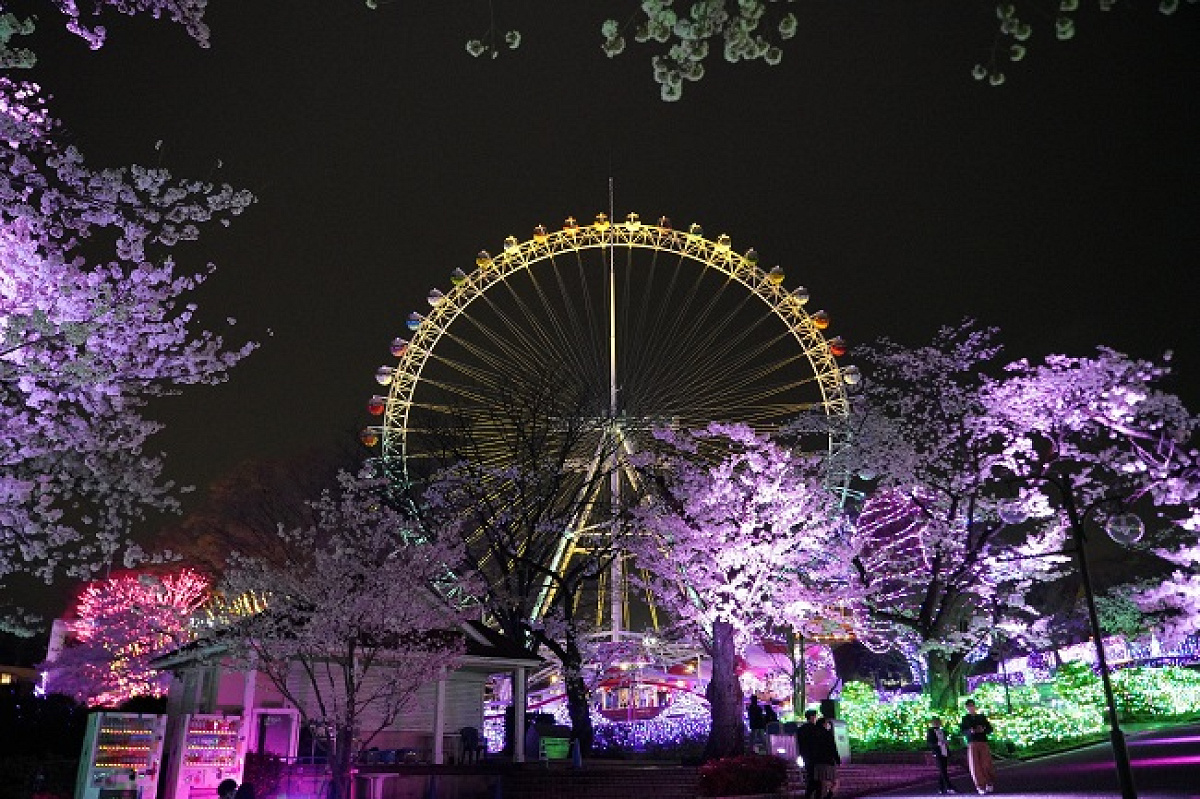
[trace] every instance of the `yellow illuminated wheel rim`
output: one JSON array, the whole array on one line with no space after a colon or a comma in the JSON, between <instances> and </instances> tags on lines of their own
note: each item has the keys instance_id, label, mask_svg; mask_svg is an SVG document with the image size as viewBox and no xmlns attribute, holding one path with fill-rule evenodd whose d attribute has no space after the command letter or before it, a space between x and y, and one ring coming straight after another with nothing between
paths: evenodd
<instances>
[{"instance_id":1,"label":"yellow illuminated wheel rim","mask_svg":"<svg viewBox=\"0 0 1200 799\"><path fill-rule=\"evenodd\" d=\"M830 422L816 446L836 454L846 443L843 421L848 415L847 385L858 381L855 368L839 366L837 356L845 352L839 338L826 339L827 314L810 310L806 290L786 285L782 268L763 269L754 250L736 251L727 235L708 240L697 225L677 231L664 219L652 226L632 215L616 224L600 214L594 224L580 225L570 219L556 232L539 227L528 241L510 237L495 256L482 251L471 269L454 269L447 287L431 290L427 307L410 315L407 329L392 345L397 359L376 374L388 391L371 401L382 422L364 432L364 443L378 443L386 473L406 479L422 473L422 460L430 455L422 437L452 419L477 420L482 430L497 424L492 399L506 388L552 372L575 396L595 396L598 416L622 422L627 437L647 435L656 424L698 429L714 421L747 423L761 432L775 432L806 412L818 411ZM497 447L482 454L499 467L506 461L504 430L492 430Z\"/></svg>"}]
</instances>

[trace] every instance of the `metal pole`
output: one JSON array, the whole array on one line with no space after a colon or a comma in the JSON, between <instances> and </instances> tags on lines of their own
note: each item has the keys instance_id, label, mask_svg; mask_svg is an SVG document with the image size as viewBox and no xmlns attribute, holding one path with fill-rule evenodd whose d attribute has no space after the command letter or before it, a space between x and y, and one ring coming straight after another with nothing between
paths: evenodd
<instances>
[{"instance_id":1,"label":"metal pole","mask_svg":"<svg viewBox=\"0 0 1200 799\"><path fill-rule=\"evenodd\" d=\"M1110 722L1110 737L1123 799L1137 799L1129 756L1124 735L1121 731L1103 643L1102 630L1098 617L1085 547L1086 536L1081 518L1075 505L1072 487L1067 477L1063 477L1061 482L1053 481L1059 489L1069 521L1078 557L1079 568L1084 590L1090 623L1095 645L1102 684Z\"/></svg>"}]
</instances>

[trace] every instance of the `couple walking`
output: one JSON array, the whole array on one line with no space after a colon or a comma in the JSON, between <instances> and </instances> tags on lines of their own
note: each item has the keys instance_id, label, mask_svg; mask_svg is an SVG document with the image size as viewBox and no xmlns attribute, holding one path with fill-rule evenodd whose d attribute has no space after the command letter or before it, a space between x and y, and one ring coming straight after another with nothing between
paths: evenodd
<instances>
[{"instance_id":1,"label":"couple walking","mask_svg":"<svg viewBox=\"0 0 1200 799\"><path fill-rule=\"evenodd\" d=\"M824 718L819 719L816 710L807 710L805 714L805 722L798 727L796 733L797 752L803 760L806 778L805 799L832 799L837 785L837 768L841 761L837 748L831 720Z\"/></svg>"},{"instance_id":2,"label":"couple walking","mask_svg":"<svg viewBox=\"0 0 1200 799\"><path fill-rule=\"evenodd\" d=\"M996 775L987 737L994 730L987 717L979 712L974 700L967 700L966 713L960 723L960 729L968 743L968 762L972 779L979 794L993 793ZM949 750L948 738L939 718L935 717L930 720L930 725L927 735L927 745L933 754L939 770L939 792L943 794L957 794L950 781L948 774Z\"/></svg>"}]
</instances>

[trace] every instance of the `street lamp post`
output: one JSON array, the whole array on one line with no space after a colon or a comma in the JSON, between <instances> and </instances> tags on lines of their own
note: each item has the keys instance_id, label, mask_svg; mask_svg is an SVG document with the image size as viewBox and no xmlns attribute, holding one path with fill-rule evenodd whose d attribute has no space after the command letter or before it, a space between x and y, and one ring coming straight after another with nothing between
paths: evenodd
<instances>
[{"instance_id":1,"label":"street lamp post","mask_svg":"<svg viewBox=\"0 0 1200 799\"><path fill-rule=\"evenodd\" d=\"M1033 478L1033 481L1051 484L1057 489L1069 522L1084 592L1110 724L1110 738L1119 779L1122 799L1138 799L1124 734L1121 730L1104 647L1102 631L1098 616L1087 557L1085 523L1089 515L1104 502L1103 500L1089 507L1081 515L1076 504L1073 487L1067 475L1056 477L1044 476Z\"/></svg>"}]
</instances>

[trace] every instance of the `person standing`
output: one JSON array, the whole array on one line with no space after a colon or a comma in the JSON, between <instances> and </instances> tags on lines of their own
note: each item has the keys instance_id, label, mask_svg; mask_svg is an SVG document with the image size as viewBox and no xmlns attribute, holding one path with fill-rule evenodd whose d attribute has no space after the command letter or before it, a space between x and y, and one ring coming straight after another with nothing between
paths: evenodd
<instances>
[{"instance_id":1,"label":"person standing","mask_svg":"<svg viewBox=\"0 0 1200 799\"><path fill-rule=\"evenodd\" d=\"M757 695L752 694L747 710L747 717L750 730L750 743L752 752L765 754L767 749L766 726L766 718L763 708L759 703Z\"/></svg>"},{"instance_id":2,"label":"person standing","mask_svg":"<svg viewBox=\"0 0 1200 799\"><path fill-rule=\"evenodd\" d=\"M988 742L988 737L993 731L992 725L986 716L978 712L976 704L972 699L965 703L967 713L962 719L960 727L968 742L969 769L978 794L992 793L995 788L995 769Z\"/></svg>"},{"instance_id":3,"label":"person standing","mask_svg":"<svg viewBox=\"0 0 1200 799\"><path fill-rule=\"evenodd\" d=\"M816 778L813 757L813 749L818 732L817 723L817 711L809 709L804 713L805 722L797 727L796 734L797 753L803 761L806 780L805 795L804 799L813 799L818 796L819 784Z\"/></svg>"},{"instance_id":4,"label":"person standing","mask_svg":"<svg viewBox=\"0 0 1200 799\"><path fill-rule=\"evenodd\" d=\"M841 763L831 719L822 718L817 721L812 751L813 771L818 784L817 799L833 799L837 784L837 766Z\"/></svg>"},{"instance_id":5,"label":"person standing","mask_svg":"<svg viewBox=\"0 0 1200 799\"><path fill-rule=\"evenodd\" d=\"M944 795L957 793L949 779L948 772L949 746L948 738L939 717L932 717L927 733L927 744L934 757L939 773L939 792Z\"/></svg>"}]
</instances>

